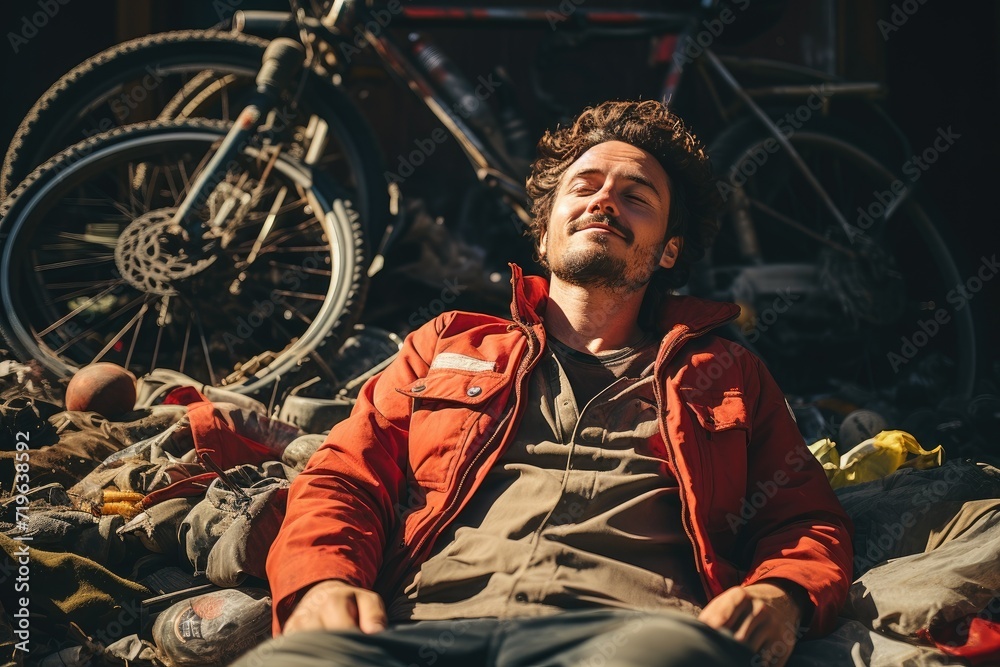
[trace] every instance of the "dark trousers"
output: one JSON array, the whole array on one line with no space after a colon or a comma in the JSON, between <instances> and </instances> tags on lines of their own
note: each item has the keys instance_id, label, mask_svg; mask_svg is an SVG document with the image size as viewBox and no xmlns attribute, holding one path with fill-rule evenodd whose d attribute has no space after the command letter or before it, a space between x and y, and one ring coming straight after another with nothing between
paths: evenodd
<instances>
[{"instance_id":1,"label":"dark trousers","mask_svg":"<svg viewBox=\"0 0 1000 667\"><path fill-rule=\"evenodd\" d=\"M369 636L358 631L326 631L302 632L270 640L237 660L236 667L626 667L707 667L751 664L751 650L728 635L678 612L657 613L613 610L586 610L533 618L501 619L490 618L419 622L394 626Z\"/></svg>"}]
</instances>

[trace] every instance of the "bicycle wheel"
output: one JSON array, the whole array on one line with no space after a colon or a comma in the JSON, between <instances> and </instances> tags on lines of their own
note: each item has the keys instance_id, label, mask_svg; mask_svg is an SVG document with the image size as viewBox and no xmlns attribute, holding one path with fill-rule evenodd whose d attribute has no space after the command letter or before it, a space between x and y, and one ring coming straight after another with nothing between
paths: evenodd
<instances>
[{"instance_id":1,"label":"bicycle wheel","mask_svg":"<svg viewBox=\"0 0 1000 667\"><path fill-rule=\"evenodd\" d=\"M789 139L850 225L844 229L775 140L754 122L735 125L715 142L713 161L722 166L720 190L728 206L721 234L712 251L710 284L716 294L739 301L745 308L737 332L758 349L788 393L809 394L845 388L861 395L914 403L932 401L937 393L972 394L976 360L976 337L971 307L955 288L966 278L910 180L888 168L850 140L831 131L801 129Z\"/></svg>"},{"instance_id":2,"label":"bicycle wheel","mask_svg":"<svg viewBox=\"0 0 1000 667\"><path fill-rule=\"evenodd\" d=\"M283 153L281 145L252 146L236 157L198 212L218 230L211 248L196 254L170 226L172 213L230 126L218 120L140 123L99 135L61 153L27 178L0 208L0 295L3 305L0 330L19 359L35 359L60 376L68 376L84 365L99 360L116 362L140 376L157 367L180 371L206 383L254 394L295 373L301 363L321 345L339 340L359 316L366 285L364 237L347 191L314 176L312 170Z\"/></svg>"},{"instance_id":3,"label":"bicycle wheel","mask_svg":"<svg viewBox=\"0 0 1000 667\"><path fill-rule=\"evenodd\" d=\"M0 176L0 198L9 193L30 171L56 153L93 135L130 123L203 117L233 121L255 89L254 81L268 40L232 32L187 30L146 36L118 45L93 56L59 79L35 104L22 121L8 149ZM327 144L316 164L342 185L353 190L355 206L370 237L379 240L387 224L388 201L381 154L370 128L343 90L311 71L295 109L282 105L281 136L304 157L303 143L317 116L328 123Z\"/></svg>"}]
</instances>

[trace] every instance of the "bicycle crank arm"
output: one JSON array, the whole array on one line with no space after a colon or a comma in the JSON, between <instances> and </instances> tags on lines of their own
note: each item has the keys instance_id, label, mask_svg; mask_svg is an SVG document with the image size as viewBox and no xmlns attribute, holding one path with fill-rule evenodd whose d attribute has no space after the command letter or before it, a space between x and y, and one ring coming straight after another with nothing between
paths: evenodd
<instances>
[{"instance_id":1,"label":"bicycle crank arm","mask_svg":"<svg viewBox=\"0 0 1000 667\"><path fill-rule=\"evenodd\" d=\"M198 176L172 219L172 227L182 229L187 240L199 239L204 224L197 214L205 205L213 191L226 177L231 168L235 165L237 156L241 155L254 139L260 120L276 106L285 85L301 67L304 57L304 50L300 43L282 37L271 42L265 51L262 66L256 78L257 92L248 105L241 111L234 124L209 162Z\"/></svg>"}]
</instances>

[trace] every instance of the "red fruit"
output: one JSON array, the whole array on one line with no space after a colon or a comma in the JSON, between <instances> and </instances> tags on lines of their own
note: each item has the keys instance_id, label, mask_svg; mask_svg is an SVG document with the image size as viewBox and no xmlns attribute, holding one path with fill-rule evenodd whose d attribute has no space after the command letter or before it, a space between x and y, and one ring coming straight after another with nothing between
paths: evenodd
<instances>
[{"instance_id":1,"label":"red fruit","mask_svg":"<svg viewBox=\"0 0 1000 667\"><path fill-rule=\"evenodd\" d=\"M133 411L136 399L136 378L132 373L117 364L106 362L99 362L85 367L78 371L68 383L65 398L66 410L97 412L108 419Z\"/></svg>"}]
</instances>

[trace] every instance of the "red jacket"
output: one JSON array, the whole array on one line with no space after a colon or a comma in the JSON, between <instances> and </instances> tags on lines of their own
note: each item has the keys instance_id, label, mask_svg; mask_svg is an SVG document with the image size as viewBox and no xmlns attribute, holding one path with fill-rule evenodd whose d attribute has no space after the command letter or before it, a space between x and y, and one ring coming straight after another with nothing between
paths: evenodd
<instances>
[{"instance_id":1,"label":"red jacket","mask_svg":"<svg viewBox=\"0 0 1000 667\"><path fill-rule=\"evenodd\" d=\"M525 407L526 382L546 343L541 318L547 299L547 281L525 276L513 265L512 319L456 311L444 313L409 335L396 361L364 386L350 418L337 425L290 488L286 517L268 556L267 571L274 602L274 632L279 633L301 590L324 579L340 579L392 598L406 573L424 561L446 525L461 511L513 437ZM737 305L679 296L668 299L661 318L663 337L655 369L660 431L654 442L668 460L680 485L684 525L693 546L695 562L709 599L734 586L776 576L801 584L815 606L811 635L830 631L849 588L852 558L851 525L818 464L805 447L782 394L764 365L746 349L706 333L738 316Z\"/></svg>"}]
</instances>

